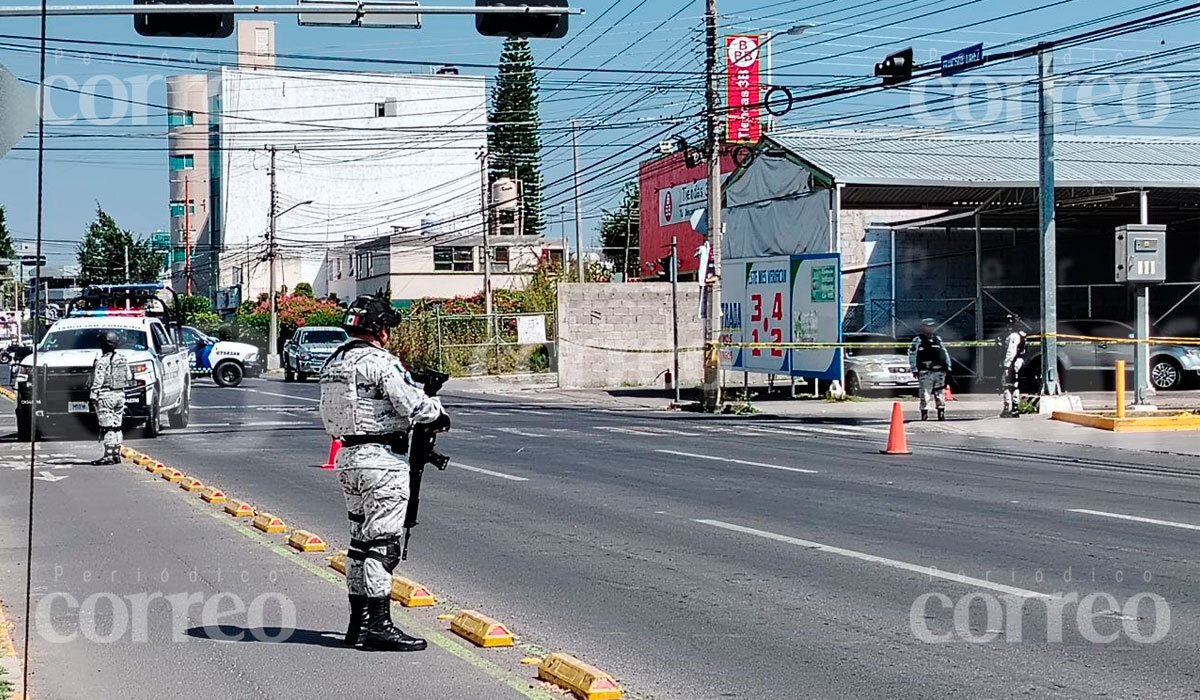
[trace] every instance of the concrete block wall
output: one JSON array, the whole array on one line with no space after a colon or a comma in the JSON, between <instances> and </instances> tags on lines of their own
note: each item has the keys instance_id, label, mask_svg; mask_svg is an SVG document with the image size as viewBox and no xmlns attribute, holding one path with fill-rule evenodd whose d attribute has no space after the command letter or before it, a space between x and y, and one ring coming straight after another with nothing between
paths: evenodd
<instances>
[{"instance_id":1,"label":"concrete block wall","mask_svg":"<svg viewBox=\"0 0 1200 700\"><path fill-rule=\"evenodd\" d=\"M558 375L560 388L599 388L663 386L662 373L673 366L672 345L671 285L667 283L633 283L629 284L560 284L558 303ZM697 386L702 381L702 323L698 316L699 290L695 283L680 283L679 288L680 365L682 386Z\"/></svg>"}]
</instances>

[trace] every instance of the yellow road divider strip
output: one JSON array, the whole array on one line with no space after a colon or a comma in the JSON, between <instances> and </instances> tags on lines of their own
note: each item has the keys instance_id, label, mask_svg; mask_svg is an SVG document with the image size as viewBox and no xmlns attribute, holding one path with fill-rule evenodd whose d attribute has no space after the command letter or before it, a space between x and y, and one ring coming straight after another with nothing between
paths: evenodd
<instances>
[{"instance_id":1,"label":"yellow road divider strip","mask_svg":"<svg viewBox=\"0 0 1200 700\"><path fill-rule=\"evenodd\" d=\"M427 587L401 576L393 576L391 595L392 600L399 602L402 606L410 608L419 607L428 607L436 605L436 599Z\"/></svg>"},{"instance_id":2,"label":"yellow road divider strip","mask_svg":"<svg viewBox=\"0 0 1200 700\"><path fill-rule=\"evenodd\" d=\"M287 527L283 520L269 513L263 512L255 514L252 523L255 528L265 533L283 533L287 531Z\"/></svg>"},{"instance_id":3,"label":"yellow road divider strip","mask_svg":"<svg viewBox=\"0 0 1200 700\"><path fill-rule=\"evenodd\" d=\"M225 506L224 511L235 518L243 518L247 517L252 518L255 514L255 510L248 502L236 500L232 500Z\"/></svg>"},{"instance_id":4,"label":"yellow road divider strip","mask_svg":"<svg viewBox=\"0 0 1200 700\"><path fill-rule=\"evenodd\" d=\"M323 552L327 551L327 546L324 540L318 536L310 532L303 530L294 530L289 536L288 541L288 545L301 552L309 553L316 552Z\"/></svg>"}]
</instances>

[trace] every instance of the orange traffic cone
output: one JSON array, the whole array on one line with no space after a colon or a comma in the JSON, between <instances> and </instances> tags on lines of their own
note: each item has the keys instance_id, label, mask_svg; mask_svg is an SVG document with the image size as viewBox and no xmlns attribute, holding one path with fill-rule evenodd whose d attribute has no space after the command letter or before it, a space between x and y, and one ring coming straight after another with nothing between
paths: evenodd
<instances>
[{"instance_id":1,"label":"orange traffic cone","mask_svg":"<svg viewBox=\"0 0 1200 700\"><path fill-rule=\"evenodd\" d=\"M950 385L946 384L944 391L944 397L947 402L954 401L956 400L953 395Z\"/></svg>"},{"instance_id":2,"label":"orange traffic cone","mask_svg":"<svg viewBox=\"0 0 1200 700\"><path fill-rule=\"evenodd\" d=\"M901 404L898 402L894 402L893 406L889 436L886 449L880 452L883 454L896 455L909 455L913 453L908 449Z\"/></svg>"},{"instance_id":3,"label":"orange traffic cone","mask_svg":"<svg viewBox=\"0 0 1200 700\"><path fill-rule=\"evenodd\" d=\"M334 470L336 458L343 446L342 441L334 438L331 443L330 451L327 463L320 467L324 470Z\"/></svg>"}]
</instances>

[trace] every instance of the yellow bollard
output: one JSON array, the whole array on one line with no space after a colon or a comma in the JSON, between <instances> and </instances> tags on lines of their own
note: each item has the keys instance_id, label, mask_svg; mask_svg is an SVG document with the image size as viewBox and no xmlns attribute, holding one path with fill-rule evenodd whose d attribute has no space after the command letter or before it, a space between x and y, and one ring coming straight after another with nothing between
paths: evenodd
<instances>
[{"instance_id":1,"label":"yellow bollard","mask_svg":"<svg viewBox=\"0 0 1200 700\"><path fill-rule=\"evenodd\" d=\"M1119 420L1125 418L1125 381L1126 363L1123 359L1116 361L1116 377L1115 381L1116 395L1116 415Z\"/></svg>"}]
</instances>

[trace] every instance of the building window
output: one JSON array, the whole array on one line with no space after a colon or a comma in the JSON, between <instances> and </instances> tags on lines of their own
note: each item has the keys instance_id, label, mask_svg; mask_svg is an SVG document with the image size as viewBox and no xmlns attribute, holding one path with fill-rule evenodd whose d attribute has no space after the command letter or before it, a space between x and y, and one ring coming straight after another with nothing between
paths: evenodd
<instances>
[{"instance_id":1,"label":"building window","mask_svg":"<svg viewBox=\"0 0 1200 700\"><path fill-rule=\"evenodd\" d=\"M184 217L184 204L183 200L172 200L170 204L171 217ZM188 216L194 216L196 212L194 199L187 202Z\"/></svg>"},{"instance_id":2,"label":"building window","mask_svg":"<svg viewBox=\"0 0 1200 700\"><path fill-rule=\"evenodd\" d=\"M561 269L564 265L564 250L560 249L545 249L543 255L544 259L548 261L553 266Z\"/></svg>"},{"instance_id":3,"label":"building window","mask_svg":"<svg viewBox=\"0 0 1200 700\"><path fill-rule=\"evenodd\" d=\"M340 257L335 260L336 275L336 279L341 279L343 274L342 269L343 271L342 261Z\"/></svg>"},{"instance_id":4,"label":"building window","mask_svg":"<svg viewBox=\"0 0 1200 700\"><path fill-rule=\"evenodd\" d=\"M475 268L474 261L474 251L472 247L458 246L439 246L433 248L434 264L434 269L438 271L473 272Z\"/></svg>"},{"instance_id":5,"label":"building window","mask_svg":"<svg viewBox=\"0 0 1200 700\"><path fill-rule=\"evenodd\" d=\"M500 272L508 272L510 269L510 248L506 247L493 248L493 255L492 270Z\"/></svg>"},{"instance_id":6,"label":"building window","mask_svg":"<svg viewBox=\"0 0 1200 700\"><path fill-rule=\"evenodd\" d=\"M191 153L186 155L171 155L169 158L169 166L171 171L191 170L194 169L194 157Z\"/></svg>"},{"instance_id":7,"label":"building window","mask_svg":"<svg viewBox=\"0 0 1200 700\"><path fill-rule=\"evenodd\" d=\"M240 266L232 268L232 284L236 286L242 284L242 270Z\"/></svg>"},{"instance_id":8,"label":"building window","mask_svg":"<svg viewBox=\"0 0 1200 700\"><path fill-rule=\"evenodd\" d=\"M375 117L380 118L385 116L386 110L386 103L382 102L375 102Z\"/></svg>"},{"instance_id":9,"label":"building window","mask_svg":"<svg viewBox=\"0 0 1200 700\"><path fill-rule=\"evenodd\" d=\"M184 112L173 111L168 113L168 128L176 128L194 125L194 113L190 111Z\"/></svg>"}]
</instances>

